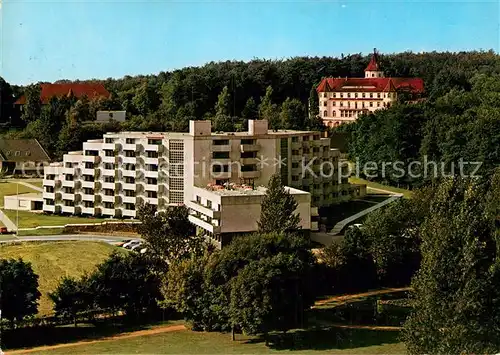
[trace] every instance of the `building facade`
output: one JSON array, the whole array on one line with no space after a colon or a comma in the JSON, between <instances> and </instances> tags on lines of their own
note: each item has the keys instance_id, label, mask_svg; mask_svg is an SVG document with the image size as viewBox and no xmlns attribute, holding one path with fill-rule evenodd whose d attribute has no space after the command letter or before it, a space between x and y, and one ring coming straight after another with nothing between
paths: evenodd
<instances>
[{"instance_id":1,"label":"building facade","mask_svg":"<svg viewBox=\"0 0 500 355\"><path fill-rule=\"evenodd\" d=\"M423 80L419 78L397 78L385 77L384 71L380 67L378 54L375 50L368 65L365 70L365 78L324 78L318 86L317 89L319 100L319 112L324 124L328 127L334 127L340 124L354 122L360 115L390 107L398 98L399 93L404 92L409 94L414 97L418 97L424 90Z\"/></svg>"},{"instance_id":2,"label":"building facade","mask_svg":"<svg viewBox=\"0 0 500 355\"><path fill-rule=\"evenodd\" d=\"M189 133L122 132L105 134L102 139L84 142L82 151L65 153L62 162L52 164L45 168L43 210L47 212L118 217L135 217L137 204L150 203L163 209L170 205L183 204L189 206L192 201L196 201L196 191L207 186L224 186L233 183L255 189L260 186L266 186L271 176L279 171L284 185L308 194L312 206L323 207L351 199L347 175L341 176L347 167L340 168L339 150L330 148L330 139L321 137L320 132L306 131L270 131L266 120L250 120L248 132L212 133L210 121L191 121ZM220 203L231 200L223 198Z\"/></svg>"}]
</instances>

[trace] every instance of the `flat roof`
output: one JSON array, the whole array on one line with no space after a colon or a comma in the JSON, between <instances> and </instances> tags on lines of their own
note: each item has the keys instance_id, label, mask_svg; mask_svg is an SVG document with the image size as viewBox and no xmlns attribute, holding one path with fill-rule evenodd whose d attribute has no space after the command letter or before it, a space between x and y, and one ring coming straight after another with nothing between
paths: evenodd
<instances>
[{"instance_id":1,"label":"flat roof","mask_svg":"<svg viewBox=\"0 0 500 355\"><path fill-rule=\"evenodd\" d=\"M6 198L11 199L30 200L34 200L43 201L43 197L42 193L38 193L32 192L34 193L24 193L17 195L8 195L3 197Z\"/></svg>"},{"instance_id":2,"label":"flat roof","mask_svg":"<svg viewBox=\"0 0 500 355\"><path fill-rule=\"evenodd\" d=\"M225 188L220 188L198 187L195 188L203 189L214 194L222 196L262 196L266 194L267 188L263 186L261 186L254 188L249 187L237 186L231 189ZM307 195L310 193L305 191L286 186L285 185L284 189L290 193L290 194L295 195Z\"/></svg>"}]
</instances>

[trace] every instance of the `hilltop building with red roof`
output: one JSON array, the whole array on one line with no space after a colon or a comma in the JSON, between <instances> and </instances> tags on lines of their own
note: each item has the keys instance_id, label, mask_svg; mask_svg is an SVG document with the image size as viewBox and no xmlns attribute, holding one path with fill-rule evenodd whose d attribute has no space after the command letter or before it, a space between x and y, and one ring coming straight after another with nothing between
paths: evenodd
<instances>
[{"instance_id":1,"label":"hilltop building with red roof","mask_svg":"<svg viewBox=\"0 0 500 355\"><path fill-rule=\"evenodd\" d=\"M40 98L42 104L48 104L52 97L73 96L78 99L86 95L91 100L95 98L102 97L108 98L110 94L102 84L94 83L70 83L68 84L40 84L41 91ZM24 94L13 104L18 105L23 105L27 102Z\"/></svg>"},{"instance_id":2,"label":"hilltop building with red roof","mask_svg":"<svg viewBox=\"0 0 500 355\"><path fill-rule=\"evenodd\" d=\"M368 65L365 70L365 78L324 78L316 89L319 97L319 110L320 116L327 127L333 127L343 123L353 122L362 114L390 107L393 102L397 99L398 93L404 92L409 93L413 96L418 96L424 92L424 86L422 78L396 78L386 77L380 67L378 52L375 50Z\"/></svg>"}]
</instances>

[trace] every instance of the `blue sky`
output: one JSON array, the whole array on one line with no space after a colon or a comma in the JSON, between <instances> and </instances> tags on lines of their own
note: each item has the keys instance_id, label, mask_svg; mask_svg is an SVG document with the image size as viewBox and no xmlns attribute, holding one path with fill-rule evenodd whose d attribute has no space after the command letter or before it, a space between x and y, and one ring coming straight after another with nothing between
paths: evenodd
<instances>
[{"instance_id":1,"label":"blue sky","mask_svg":"<svg viewBox=\"0 0 500 355\"><path fill-rule=\"evenodd\" d=\"M2 29L0 60L0 75L12 84L25 84L41 81L119 77L126 75L151 74L192 65L201 65L210 61L261 58L283 58L305 55L334 56L351 53L369 53L375 46L383 53L406 51L453 51L479 49L499 51L499 1L476 2L472 1L341 1L147 1L108 0L94 1L4 0L0 0Z\"/></svg>"}]
</instances>

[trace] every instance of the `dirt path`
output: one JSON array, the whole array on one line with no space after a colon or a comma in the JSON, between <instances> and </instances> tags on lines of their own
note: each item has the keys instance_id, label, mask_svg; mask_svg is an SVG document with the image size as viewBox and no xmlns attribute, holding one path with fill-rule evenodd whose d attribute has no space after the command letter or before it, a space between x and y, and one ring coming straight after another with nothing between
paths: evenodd
<instances>
[{"instance_id":1,"label":"dirt path","mask_svg":"<svg viewBox=\"0 0 500 355\"><path fill-rule=\"evenodd\" d=\"M188 329L183 325L172 325L168 326L158 327L155 328L144 330L126 333L114 336L101 338L99 339L87 341L79 341L77 342L60 344L48 346L44 346L23 350L6 351L5 355L13 355L26 354L31 353L71 347L83 345L87 345L107 341L111 341L132 338L169 332L179 331Z\"/></svg>"},{"instance_id":2,"label":"dirt path","mask_svg":"<svg viewBox=\"0 0 500 355\"><path fill-rule=\"evenodd\" d=\"M391 288L380 290L366 292L357 294L353 294L337 296L322 300L316 301L314 306L311 308L315 308L322 305L333 302L339 302L342 304L348 301L360 298L378 295L388 294L388 293L408 291L412 288L406 287L404 288Z\"/></svg>"}]
</instances>

